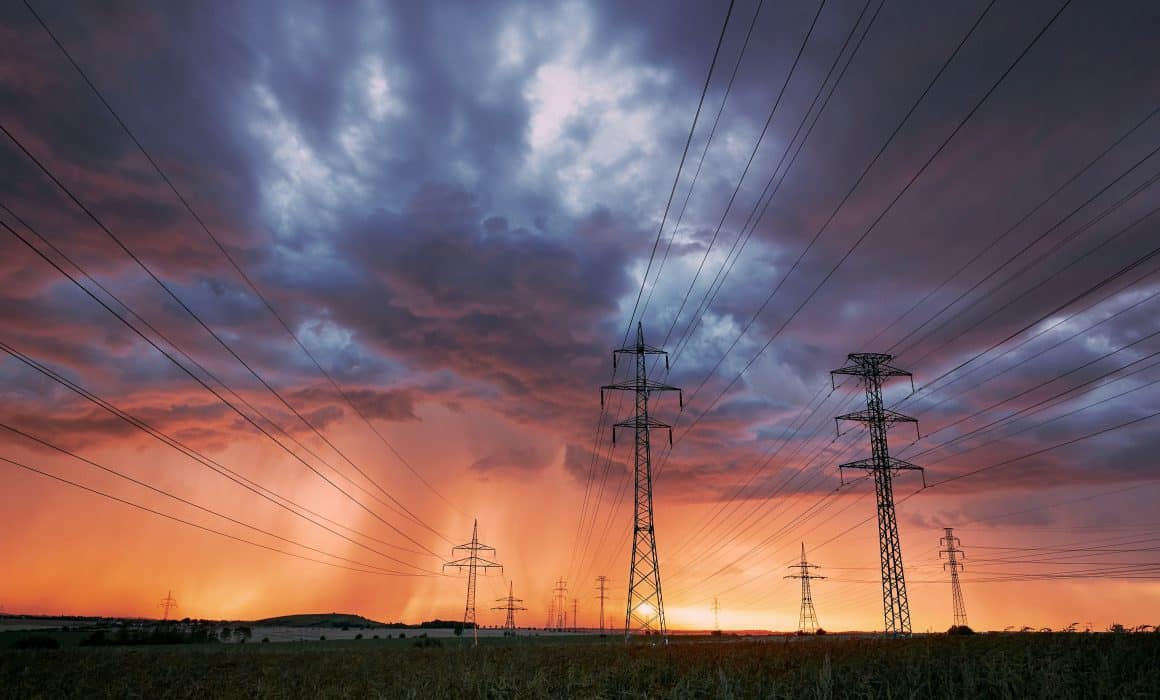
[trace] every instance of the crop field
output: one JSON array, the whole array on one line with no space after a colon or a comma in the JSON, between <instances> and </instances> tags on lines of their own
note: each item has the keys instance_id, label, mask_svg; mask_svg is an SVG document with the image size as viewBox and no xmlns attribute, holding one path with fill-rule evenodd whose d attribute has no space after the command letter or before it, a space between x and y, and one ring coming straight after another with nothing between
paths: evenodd
<instances>
[{"instance_id":1,"label":"crop field","mask_svg":"<svg viewBox=\"0 0 1160 700\"><path fill-rule=\"evenodd\" d=\"M931 636L897 640L820 638L678 638L668 645L632 644L596 638L561 640L547 638L487 639L473 649L466 640L407 639L183 646L0 651L0 695L24 698L215 698L219 697L320 698L547 698L760 697L764 698L899 697L1012 698L1155 697L1160 684L1160 634L989 634L970 637Z\"/></svg>"}]
</instances>

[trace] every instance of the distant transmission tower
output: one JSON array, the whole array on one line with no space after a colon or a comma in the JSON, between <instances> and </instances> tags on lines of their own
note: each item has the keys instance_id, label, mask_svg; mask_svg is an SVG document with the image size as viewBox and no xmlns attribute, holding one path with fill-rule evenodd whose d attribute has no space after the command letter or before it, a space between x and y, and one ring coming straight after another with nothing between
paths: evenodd
<instances>
[{"instance_id":1,"label":"distant transmission tower","mask_svg":"<svg viewBox=\"0 0 1160 700\"><path fill-rule=\"evenodd\" d=\"M894 356L878 353L857 353L848 355L849 364L831 373L855 376L859 377L865 389L867 406L865 410L840 416L835 420L849 420L867 423L870 433L872 453L871 458L840 465L840 470L857 469L870 471L874 476L877 501L877 514L880 544L880 559L885 628L887 635L907 635L912 631L893 496L892 481L894 472L900 470L922 470L922 468L890 456L887 443L887 430L893 423L908 422L918 424L915 419L884 408L881 394L883 378L908 377L914 385L911 373L888 364Z\"/></svg>"},{"instance_id":2,"label":"distant transmission tower","mask_svg":"<svg viewBox=\"0 0 1160 700\"><path fill-rule=\"evenodd\" d=\"M714 630L719 632L720 630L719 616L720 606L718 598L714 596L713 600L712 609L714 617Z\"/></svg>"},{"instance_id":3,"label":"distant transmission tower","mask_svg":"<svg viewBox=\"0 0 1160 700\"><path fill-rule=\"evenodd\" d=\"M954 623L954 627L966 627L968 623L958 573L964 566L959 557L966 558L961 548L961 544L958 538L953 535L953 528L947 527L945 531L945 536L940 539L940 545L946 548L940 551L940 559L944 553L948 557L944 565L944 571L949 569L951 579Z\"/></svg>"},{"instance_id":4,"label":"distant transmission tower","mask_svg":"<svg viewBox=\"0 0 1160 700\"><path fill-rule=\"evenodd\" d=\"M556 611L557 617L555 621L555 628L559 631L565 631L567 627L567 616L566 603L567 587L564 580L561 578L557 580L554 589L554 606Z\"/></svg>"},{"instance_id":5,"label":"distant transmission tower","mask_svg":"<svg viewBox=\"0 0 1160 700\"><path fill-rule=\"evenodd\" d=\"M607 597L606 592L607 576L601 575L596 578L597 583L598 597L600 604L599 623L600 633L602 637L605 635L605 617L604 604Z\"/></svg>"},{"instance_id":6,"label":"distant transmission tower","mask_svg":"<svg viewBox=\"0 0 1160 700\"><path fill-rule=\"evenodd\" d=\"M577 613L578 609L578 598L573 598L572 632L576 632L579 630L578 621L578 617Z\"/></svg>"},{"instance_id":7,"label":"distant transmission tower","mask_svg":"<svg viewBox=\"0 0 1160 700\"><path fill-rule=\"evenodd\" d=\"M172 597L170 589L165 598L162 599L159 605L163 610L163 621L168 621L170 612L178 607L177 601Z\"/></svg>"},{"instance_id":8,"label":"distant transmission tower","mask_svg":"<svg viewBox=\"0 0 1160 700\"><path fill-rule=\"evenodd\" d=\"M638 323L636 343L613 351L614 371L617 366L617 355L626 354L635 356L635 376L633 380L601 386L601 402L603 407L605 390L621 390L635 392L635 413L634 418L613 424L612 435L615 444L616 428L632 428L635 434L634 483L634 516L633 541L629 574L625 629L625 642L630 639L634 629L645 634L659 634L667 640L659 566L655 540L651 460L650 433L652 428L667 428L671 445L672 441L671 426L650 417L648 411L649 395L655 392L676 391L683 410L683 395L679 388L648 380L646 374L646 362L649 355L664 355L668 370L668 357L666 351L644 344L642 324Z\"/></svg>"},{"instance_id":9,"label":"distant transmission tower","mask_svg":"<svg viewBox=\"0 0 1160 700\"><path fill-rule=\"evenodd\" d=\"M520 605L524 600L514 598L514 583L509 582L509 595L505 598L497 599L497 602L503 603L504 605L492 608L493 611L506 611L506 615L505 622L503 627L505 636L515 636L516 627L514 613L517 611L525 611L528 609Z\"/></svg>"},{"instance_id":10,"label":"distant transmission tower","mask_svg":"<svg viewBox=\"0 0 1160 700\"><path fill-rule=\"evenodd\" d=\"M454 567L461 572L467 568L468 576L465 611L463 621L463 627L471 626L473 635L473 646L478 644L478 633L476 619L476 593L477 573L479 569L502 569L501 565L480 556L480 553L490 553L493 557L495 553L495 548L480 543L478 539L478 520L473 523L473 534L470 542L462 545L454 546L452 550L453 556L457 553L467 552L467 556L445 563L443 568Z\"/></svg>"},{"instance_id":11,"label":"distant transmission tower","mask_svg":"<svg viewBox=\"0 0 1160 700\"><path fill-rule=\"evenodd\" d=\"M799 617L799 631L811 634L817 633L819 626L813 602L810 581L826 577L811 573L810 569L818 569L816 565L809 564L807 560L803 541L801 552L801 562L788 568L797 569L799 573L788 575L784 578L801 580L801 609Z\"/></svg>"}]
</instances>

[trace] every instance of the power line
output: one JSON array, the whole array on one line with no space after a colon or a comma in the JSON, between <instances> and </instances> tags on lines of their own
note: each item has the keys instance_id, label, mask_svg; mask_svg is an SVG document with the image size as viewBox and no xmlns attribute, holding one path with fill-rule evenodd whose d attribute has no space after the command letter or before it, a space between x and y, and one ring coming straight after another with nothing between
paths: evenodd
<instances>
[{"instance_id":1,"label":"power line","mask_svg":"<svg viewBox=\"0 0 1160 700\"><path fill-rule=\"evenodd\" d=\"M28 0L23 0L26 7L94 94L189 213L251 290L330 384L379 439L420 481L424 485L448 505L458 511L457 507L425 479L419 471L407 460L398 451L370 421L349 396L323 367L314 354L309 351L269 301L192 206L124 121Z\"/></svg>"},{"instance_id":2,"label":"power line","mask_svg":"<svg viewBox=\"0 0 1160 700\"><path fill-rule=\"evenodd\" d=\"M175 501L266 536L336 559L365 568L386 572L390 570L334 554L329 552L274 533L179 496L168 490L163 489L128 475L123 472L84 457L74 452L8 424L0 422L0 427L37 444L65 455L119 478ZM413 567L414 565L372 549L371 551L396 563ZM423 573L430 573L418 567Z\"/></svg>"},{"instance_id":3,"label":"power line","mask_svg":"<svg viewBox=\"0 0 1160 700\"><path fill-rule=\"evenodd\" d=\"M95 224L191 317L202 328L292 413L320 439L369 482L400 508L416 523L441 538L447 539L427 524L393 496L348 457L324 435L271 385L227 343L130 249L92 211L13 134L0 122L0 131L15 145Z\"/></svg>"},{"instance_id":4,"label":"power line","mask_svg":"<svg viewBox=\"0 0 1160 700\"><path fill-rule=\"evenodd\" d=\"M109 412L124 422L139 429L232 481L311 524L366 550L405 565L423 570L416 565L395 558L341 533L303 514L307 513L317 518L325 520L373 541L389 546L397 546L341 525L251 480L192 449L183 443L153 428L148 424L136 418L1 341L0 349L24 364ZM51 449L57 449L52 443L10 426L3 426ZM411 550L403 550L415 554L422 554Z\"/></svg>"},{"instance_id":5,"label":"power line","mask_svg":"<svg viewBox=\"0 0 1160 700\"><path fill-rule=\"evenodd\" d=\"M400 576L419 576L431 574L417 574L398 572L386 572L349 566L333 562L317 559L256 542L171 515L95 489L36 468L9 458L0 456L0 460L9 464L56 481L151 514L212 534L279 554L332 567L369 574Z\"/></svg>"},{"instance_id":6,"label":"power line","mask_svg":"<svg viewBox=\"0 0 1160 700\"><path fill-rule=\"evenodd\" d=\"M144 340L184 373L212 394L249 424L333 488L399 535L433 555L439 556L378 514L333 481L271 434L250 416L229 401L203 379L186 367L155 341L136 327L99 297L7 223L0 220L0 226L13 235L121 322L139 337ZM327 463L284 431L290 439L321 461ZM0 204L7 211L11 212L7 207Z\"/></svg>"},{"instance_id":7,"label":"power line","mask_svg":"<svg viewBox=\"0 0 1160 700\"><path fill-rule=\"evenodd\" d=\"M692 124L688 134L673 183L650 255L632 311L629 317L622 345L627 345L633 320L635 320L646 283L653 264L667 218L693 137L711 80L734 6L736 0L730 0L706 77Z\"/></svg>"}]
</instances>

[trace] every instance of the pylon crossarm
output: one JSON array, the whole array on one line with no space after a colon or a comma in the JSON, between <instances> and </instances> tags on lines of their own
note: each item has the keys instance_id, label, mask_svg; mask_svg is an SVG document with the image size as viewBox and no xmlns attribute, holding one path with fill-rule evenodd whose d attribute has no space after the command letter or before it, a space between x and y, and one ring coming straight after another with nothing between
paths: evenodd
<instances>
[{"instance_id":1,"label":"pylon crossarm","mask_svg":"<svg viewBox=\"0 0 1160 700\"><path fill-rule=\"evenodd\" d=\"M851 469L873 471L878 468L874 457L864 459L839 465L839 470ZM887 470L916 470L924 473L924 468L893 457L888 457Z\"/></svg>"},{"instance_id":2,"label":"pylon crossarm","mask_svg":"<svg viewBox=\"0 0 1160 700\"><path fill-rule=\"evenodd\" d=\"M900 423L917 423L917 419L886 408L880 409L883 422L888 425ZM877 420L876 412L873 412L868 409L861 410L838 416L835 420L843 420L863 422L869 422Z\"/></svg>"}]
</instances>

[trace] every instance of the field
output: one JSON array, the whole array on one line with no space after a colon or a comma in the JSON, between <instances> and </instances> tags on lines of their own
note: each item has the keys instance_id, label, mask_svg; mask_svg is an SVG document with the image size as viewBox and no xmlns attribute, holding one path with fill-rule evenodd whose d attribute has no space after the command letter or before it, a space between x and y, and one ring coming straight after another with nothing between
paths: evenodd
<instances>
[{"instance_id":1,"label":"field","mask_svg":"<svg viewBox=\"0 0 1160 700\"><path fill-rule=\"evenodd\" d=\"M993 697L1002 698L1155 697L1160 684L1160 634L992 634L969 637L930 636L896 640L779 637L760 639L722 638L678 638L666 646L587 638L557 639L550 638L484 639L476 649L465 640L405 639L152 647L68 648L56 650L7 650L0 653L0 696L25 698L106 697L203 698L231 697L309 698L536 698L767 697L772 698L889 697Z\"/></svg>"}]
</instances>

